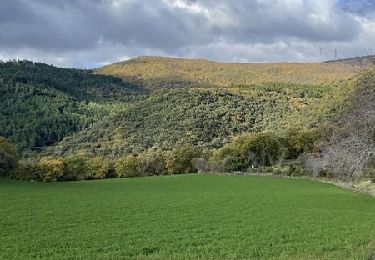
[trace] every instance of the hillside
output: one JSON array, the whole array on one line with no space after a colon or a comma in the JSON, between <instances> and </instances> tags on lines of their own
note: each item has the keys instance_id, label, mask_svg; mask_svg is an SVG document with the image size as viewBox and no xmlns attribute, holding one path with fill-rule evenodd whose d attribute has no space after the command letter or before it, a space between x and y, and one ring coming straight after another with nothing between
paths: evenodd
<instances>
[{"instance_id":1,"label":"hillside","mask_svg":"<svg viewBox=\"0 0 375 260\"><path fill-rule=\"evenodd\" d=\"M203 86L218 86L222 87L242 85L278 83L293 84L312 84L314 85L329 84L335 81L346 80L354 75L355 72L351 64L332 63L334 64L312 63L222 63L199 59L187 59L155 57L143 56L126 61L105 66L94 71L99 74L111 75L120 77L124 79L140 82L149 88L170 87Z\"/></svg>"},{"instance_id":2,"label":"hillside","mask_svg":"<svg viewBox=\"0 0 375 260\"><path fill-rule=\"evenodd\" d=\"M66 156L74 153L93 154L116 157L131 153L139 153L151 148L169 150L178 145L189 143L208 150L220 147L239 134L250 132L275 131L279 132L291 128L315 128L329 123L340 109L351 90L347 83L353 72L349 65L335 64L228 64L216 63L203 60L189 60L147 57L141 57L123 63L107 66L96 71L58 68L44 64L25 61L0 63L0 135L9 139L24 157L35 156L38 152ZM97 73L105 73L111 68L117 68L122 75L128 75L121 79L111 75L102 75ZM136 80L132 75L138 75Z\"/></svg>"},{"instance_id":3,"label":"hillside","mask_svg":"<svg viewBox=\"0 0 375 260\"><path fill-rule=\"evenodd\" d=\"M120 79L108 76L94 75L90 71L73 69L63 69L43 64L26 61L0 63L0 136L4 136L14 143L20 153L40 152L46 146L54 145L66 136L83 129L105 116L123 108L126 104L135 98L144 91L131 84L124 83Z\"/></svg>"},{"instance_id":4,"label":"hillside","mask_svg":"<svg viewBox=\"0 0 375 260\"><path fill-rule=\"evenodd\" d=\"M138 153L151 148L156 148L168 150L179 144L191 144L210 149L217 148L230 141L232 137L246 132L281 131L291 128L311 128L325 124L332 118L342 102L344 96L349 90L345 84L339 84L331 88L311 86L308 88L296 85L281 85L262 87L256 86L244 88L218 89L214 90L198 88L163 90L154 92L147 98L131 105L127 110L120 113L107 120L102 121L64 140L54 149L54 153L65 155L75 152L85 154L90 153L107 156L118 156L129 153Z\"/></svg>"},{"instance_id":5,"label":"hillside","mask_svg":"<svg viewBox=\"0 0 375 260\"><path fill-rule=\"evenodd\" d=\"M107 66L97 70L96 73L109 73L140 84L151 90L149 96L129 106L127 110L117 114L107 120L102 120L88 128L65 139L49 152L60 155L65 155L73 153L94 154L105 156L119 156L130 153L139 153L151 148L168 150L177 145L188 143L209 149L220 147L239 134L250 132L275 131L284 131L289 128L313 128L328 124L343 105L346 97L351 90L346 81L354 74L351 66L339 64L225 64L212 62L205 60L197 60L151 57L140 57L127 61Z\"/></svg>"}]
</instances>

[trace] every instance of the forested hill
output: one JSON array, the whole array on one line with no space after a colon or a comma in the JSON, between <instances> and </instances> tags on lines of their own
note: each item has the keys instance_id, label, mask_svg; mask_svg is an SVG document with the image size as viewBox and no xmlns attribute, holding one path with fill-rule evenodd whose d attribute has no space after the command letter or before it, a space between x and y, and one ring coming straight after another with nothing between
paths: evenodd
<instances>
[{"instance_id":1,"label":"forested hill","mask_svg":"<svg viewBox=\"0 0 375 260\"><path fill-rule=\"evenodd\" d=\"M152 57L139 57L127 61L106 66L95 71L95 73L117 76L141 85L150 90L150 95L130 106L127 110L67 138L57 145L53 152L59 155L65 155L73 153L94 154L105 156L120 156L124 154L139 153L149 149L159 149L168 150L176 146L188 143L207 149L214 149L222 146L236 136L244 133L268 131L284 131L289 128L314 128L328 123L343 104L345 97L350 91L347 82L355 73L351 65L339 64L227 64L198 59L183 59Z\"/></svg>"},{"instance_id":2,"label":"forested hill","mask_svg":"<svg viewBox=\"0 0 375 260\"><path fill-rule=\"evenodd\" d=\"M329 84L336 81L345 80L353 76L356 73L351 64L333 63L335 64L310 63L222 63L199 59L163 58L164 57L142 56L130 60L105 66L94 71L99 74L112 75L120 77L124 79L140 82L149 88L155 88L197 86L229 86L277 83L288 84L305 84L314 85Z\"/></svg>"},{"instance_id":3,"label":"forested hill","mask_svg":"<svg viewBox=\"0 0 375 260\"><path fill-rule=\"evenodd\" d=\"M36 63L29 61L12 61L10 62L0 63L0 77L3 82L23 84L42 85L47 86L77 99L90 101L94 100L99 101L106 101L112 99L127 99L129 93L140 91L139 87L134 84L126 83L119 78L110 76L93 74L92 70L75 69L65 68L59 68L42 63Z\"/></svg>"},{"instance_id":4,"label":"forested hill","mask_svg":"<svg viewBox=\"0 0 375 260\"><path fill-rule=\"evenodd\" d=\"M115 109L115 105L117 102L117 109L145 92L133 84L126 84L121 79L109 76L95 75L90 70L66 69L58 68L49 65L27 61L13 61L0 64L0 135L5 137L15 144L20 153L40 152L46 146L53 145L68 135L81 130L87 127Z\"/></svg>"},{"instance_id":5,"label":"forested hill","mask_svg":"<svg viewBox=\"0 0 375 260\"><path fill-rule=\"evenodd\" d=\"M221 147L238 135L251 132L274 131L283 131L288 128L315 128L328 123L344 104L344 100L351 91L347 81L355 74L351 66L343 64L230 64L216 63L204 60L191 60L149 57L142 57L122 63L107 66L94 72L90 70L65 69L27 61L0 63L0 135L5 137L15 144L20 154L25 157L34 156L41 152L59 156L66 156L75 153L118 157L125 154L140 153L149 149L169 150L177 145L190 144L209 150Z\"/></svg>"}]
</instances>

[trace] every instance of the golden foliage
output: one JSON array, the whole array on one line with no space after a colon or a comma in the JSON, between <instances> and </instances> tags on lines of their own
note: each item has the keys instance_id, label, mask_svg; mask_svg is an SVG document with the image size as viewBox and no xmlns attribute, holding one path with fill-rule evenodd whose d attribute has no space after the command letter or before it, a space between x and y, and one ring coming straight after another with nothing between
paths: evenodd
<instances>
[{"instance_id":1,"label":"golden foliage","mask_svg":"<svg viewBox=\"0 0 375 260\"><path fill-rule=\"evenodd\" d=\"M352 65L339 63L221 63L198 59L185 59L152 57L140 57L126 61L106 66L97 70L95 73L113 75L128 79L142 81L148 87L176 86L197 85L197 84L221 86L275 83L314 84L328 84L335 81L342 80L346 80L353 76L355 72Z\"/></svg>"}]
</instances>

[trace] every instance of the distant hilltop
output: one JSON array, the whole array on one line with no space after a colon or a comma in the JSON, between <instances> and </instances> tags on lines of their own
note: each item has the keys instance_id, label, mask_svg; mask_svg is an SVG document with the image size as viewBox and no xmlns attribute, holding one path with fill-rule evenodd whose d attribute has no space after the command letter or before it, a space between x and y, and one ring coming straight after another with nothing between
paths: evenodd
<instances>
[{"instance_id":1,"label":"distant hilltop","mask_svg":"<svg viewBox=\"0 0 375 260\"><path fill-rule=\"evenodd\" d=\"M110 75L122 78L128 81L133 81L144 86L149 89L153 89L170 87L174 88L198 86L203 87L212 86L221 87L245 85L262 85L270 83L293 84L310 84L314 85L329 84L335 81L348 79L354 75L353 67L351 64L339 63L262 63L231 63L215 62L204 59L196 59L176 58L149 56L141 56L132 59L104 66L95 70L95 73L99 74Z\"/></svg>"},{"instance_id":2,"label":"distant hilltop","mask_svg":"<svg viewBox=\"0 0 375 260\"><path fill-rule=\"evenodd\" d=\"M334 60L330 60L323 63L341 63L353 65L363 66L367 66L373 64L375 64L375 55L369 55L365 56L349 58Z\"/></svg>"}]
</instances>

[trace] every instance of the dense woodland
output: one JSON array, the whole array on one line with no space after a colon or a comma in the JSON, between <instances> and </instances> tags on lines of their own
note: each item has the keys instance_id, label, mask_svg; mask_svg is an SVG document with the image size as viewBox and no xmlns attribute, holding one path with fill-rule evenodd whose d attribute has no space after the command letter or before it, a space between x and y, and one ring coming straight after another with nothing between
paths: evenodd
<instances>
[{"instance_id":1,"label":"dense woodland","mask_svg":"<svg viewBox=\"0 0 375 260\"><path fill-rule=\"evenodd\" d=\"M117 78L107 76L93 75L91 71L71 69L60 69L44 64L34 63L27 61L15 61L0 64L0 135L5 137L15 144L19 153L25 155L35 152L42 152L44 148L55 144L66 136L84 129L100 119L124 108L126 104L143 94L143 90L131 84L127 84Z\"/></svg>"},{"instance_id":2,"label":"dense woodland","mask_svg":"<svg viewBox=\"0 0 375 260\"><path fill-rule=\"evenodd\" d=\"M334 154L332 147L349 134L344 131L353 132L360 124L353 120L352 125L343 127L345 118L349 117L349 107L353 105L361 116L355 118L360 121L365 116L371 119L367 124L369 140L360 142L371 145L360 164L362 168L355 176L371 175L373 156L372 122L374 108L361 97L370 98L374 96L373 91L359 96L367 88L373 89L374 72L370 70L366 73L354 77L349 65L337 64L262 64L258 66L254 64L220 64L205 61L145 58L141 58L94 71L56 68L52 66L26 61L13 61L0 64L0 136L5 137L0 148L2 175L11 174L14 178L53 181L174 174L193 172L267 171L278 174L298 176L308 174L345 177L354 175L353 173L334 172L334 167L322 162L332 161ZM122 79L102 74L121 75ZM361 104L369 104L363 113ZM114 72L122 68L121 73ZM336 129L348 129L341 132Z\"/></svg>"}]
</instances>

